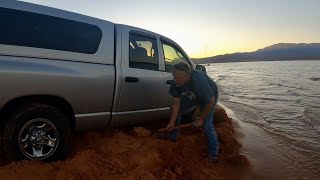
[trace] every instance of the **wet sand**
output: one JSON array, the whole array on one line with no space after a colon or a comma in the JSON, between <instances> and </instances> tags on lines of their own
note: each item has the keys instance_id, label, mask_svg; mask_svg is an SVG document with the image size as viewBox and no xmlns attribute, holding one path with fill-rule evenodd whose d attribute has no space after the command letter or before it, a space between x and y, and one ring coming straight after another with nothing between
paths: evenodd
<instances>
[{"instance_id":1,"label":"wet sand","mask_svg":"<svg viewBox=\"0 0 320 180\"><path fill-rule=\"evenodd\" d=\"M235 113L230 109L220 104L221 107L226 110L228 116L232 118L235 132L237 139L242 145L240 153L246 155L251 165L251 170L248 175L249 179L255 179L257 178L262 180L277 179L290 179L288 176L289 173L286 166L280 161L278 152L270 148L274 146L277 142L269 135L262 129L255 125L243 122L237 118Z\"/></svg>"},{"instance_id":2,"label":"wet sand","mask_svg":"<svg viewBox=\"0 0 320 180\"><path fill-rule=\"evenodd\" d=\"M155 128L161 128L154 125L141 127L130 127L119 129L111 129L101 132L91 132L76 134L73 139L73 149L66 160L50 163L46 163L34 161L26 161L14 162L0 167L0 177L7 180L16 179L123 179L250 179L254 177L250 172L250 164L246 156L240 154L241 145L237 141L231 118L229 118L224 109L218 108L215 114L215 125L219 140L220 148L219 161L214 163L206 159L207 155L207 145L205 137L201 130L196 129L190 130L182 130L177 143L174 143L156 138Z\"/></svg>"}]
</instances>

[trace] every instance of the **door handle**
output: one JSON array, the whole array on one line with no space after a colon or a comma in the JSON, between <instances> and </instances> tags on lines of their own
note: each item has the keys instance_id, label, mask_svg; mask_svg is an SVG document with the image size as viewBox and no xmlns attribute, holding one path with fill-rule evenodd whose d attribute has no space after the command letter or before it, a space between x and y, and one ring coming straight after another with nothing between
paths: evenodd
<instances>
[{"instance_id":1,"label":"door handle","mask_svg":"<svg viewBox=\"0 0 320 180\"><path fill-rule=\"evenodd\" d=\"M166 83L168 84L172 84L173 82L173 80L167 80Z\"/></svg>"},{"instance_id":2,"label":"door handle","mask_svg":"<svg viewBox=\"0 0 320 180\"><path fill-rule=\"evenodd\" d=\"M125 80L125 82L139 82L139 78L131 77L126 77Z\"/></svg>"}]
</instances>

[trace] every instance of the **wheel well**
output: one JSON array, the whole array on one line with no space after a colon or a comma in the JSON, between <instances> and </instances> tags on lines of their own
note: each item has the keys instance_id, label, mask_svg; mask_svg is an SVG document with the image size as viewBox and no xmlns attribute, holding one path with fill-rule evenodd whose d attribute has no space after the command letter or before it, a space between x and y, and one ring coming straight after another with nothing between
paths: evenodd
<instances>
[{"instance_id":1,"label":"wheel well","mask_svg":"<svg viewBox=\"0 0 320 180\"><path fill-rule=\"evenodd\" d=\"M16 108L21 105L35 102L47 104L56 107L66 115L68 119L70 124L70 127L73 131L75 128L75 119L74 112L70 104L64 99L60 97L55 96L43 95L39 95L35 96L25 96L14 99L5 104L3 107L0 111L0 120L2 124L6 123L5 122L11 114L15 112Z\"/></svg>"}]
</instances>

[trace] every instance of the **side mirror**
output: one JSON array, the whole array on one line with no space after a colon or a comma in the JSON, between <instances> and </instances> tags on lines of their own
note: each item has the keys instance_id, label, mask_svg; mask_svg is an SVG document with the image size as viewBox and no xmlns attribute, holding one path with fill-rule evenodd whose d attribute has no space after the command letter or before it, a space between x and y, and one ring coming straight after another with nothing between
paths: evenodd
<instances>
[{"instance_id":1,"label":"side mirror","mask_svg":"<svg viewBox=\"0 0 320 180\"><path fill-rule=\"evenodd\" d=\"M206 75L206 70L205 66L201 65L197 64L199 65L196 65L196 68L194 68L205 73Z\"/></svg>"}]
</instances>

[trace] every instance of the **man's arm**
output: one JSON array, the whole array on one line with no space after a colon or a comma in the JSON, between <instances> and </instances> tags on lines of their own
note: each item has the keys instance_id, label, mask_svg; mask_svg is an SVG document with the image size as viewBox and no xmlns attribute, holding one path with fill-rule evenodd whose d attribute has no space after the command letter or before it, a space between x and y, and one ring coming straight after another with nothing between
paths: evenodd
<instances>
[{"instance_id":1,"label":"man's arm","mask_svg":"<svg viewBox=\"0 0 320 180\"><path fill-rule=\"evenodd\" d=\"M215 98L213 95L209 103L207 104L206 105L203 111L201 113L200 111L200 116L198 122L197 121L197 126L199 127L203 125L204 121L209 114L215 104Z\"/></svg>"},{"instance_id":2,"label":"man's arm","mask_svg":"<svg viewBox=\"0 0 320 180\"><path fill-rule=\"evenodd\" d=\"M173 127L177 118L179 112L180 106L180 98L173 98L172 108L171 111L171 115L169 125L168 123L167 128L169 128Z\"/></svg>"}]
</instances>

